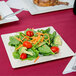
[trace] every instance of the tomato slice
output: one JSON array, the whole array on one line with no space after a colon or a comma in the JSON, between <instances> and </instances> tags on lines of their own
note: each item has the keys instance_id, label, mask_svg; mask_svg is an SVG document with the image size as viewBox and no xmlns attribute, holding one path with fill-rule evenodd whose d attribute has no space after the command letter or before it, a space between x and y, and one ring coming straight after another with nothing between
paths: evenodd
<instances>
[{"instance_id":1,"label":"tomato slice","mask_svg":"<svg viewBox=\"0 0 76 76\"><path fill-rule=\"evenodd\" d=\"M27 54L23 53L20 55L21 60L22 59L26 59L27 58Z\"/></svg>"},{"instance_id":2,"label":"tomato slice","mask_svg":"<svg viewBox=\"0 0 76 76\"><path fill-rule=\"evenodd\" d=\"M30 42L26 41L24 41L23 44L24 47L28 48L28 49L32 47L32 44Z\"/></svg>"},{"instance_id":3,"label":"tomato slice","mask_svg":"<svg viewBox=\"0 0 76 76\"><path fill-rule=\"evenodd\" d=\"M28 31L27 30L26 35L30 37L34 35L33 31Z\"/></svg>"},{"instance_id":4,"label":"tomato slice","mask_svg":"<svg viewBox=\"0 0 76 76\"><path fill-rule=\"evenodd\" d=\"M50 48L54 53L58 53L59 52L59 48L57 46L53 46Z\"/></svg>"}]
</instances>

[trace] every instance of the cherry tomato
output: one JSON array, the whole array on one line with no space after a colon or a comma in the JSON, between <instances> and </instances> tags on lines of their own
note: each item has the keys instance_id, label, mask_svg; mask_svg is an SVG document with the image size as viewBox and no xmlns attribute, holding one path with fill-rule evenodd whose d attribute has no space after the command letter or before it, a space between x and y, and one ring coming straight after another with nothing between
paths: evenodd
<instances>
[{"instance_id":1,"label":"cherry tomato","mask_svg":"<svg viewBox=\"0 0 76 76\"><path fill-rule=\"evenodd\" d=\"M59 52L59 48L56 46L54 46L50 48L54 53L58 53Z\"/></svg>"},{"instance_id":2,"label":"cherry tomato","mask_svg":"<svg viewBox=\"0 0 76 76\"><path fill-rule=\"evenodd\" d=\"M27 54L23 53L20 55L21 60L22 59L26 59L27 58Z\"/></svg>"},{"instance_id":3,"label":"cherry tomato","mask_svg":"<svg viewBox=\"0 0 76 76\"><path fill-rule=\"evenodd\" d=\"M33 31L28 31L27 30L26 35L30 37L34 35Z\"/></svg>"},{"instance_id":4,"label":"cherry tomato","mask_svg":"<svg viewBox=\"0 0 76 76\"><path fill-rule=\"evenodd\" d=\"M23 44L24 47L28 48L28 49L32 47L32 44L30 42L26 41L24 41Z\"/></svg>"}]
</instances>

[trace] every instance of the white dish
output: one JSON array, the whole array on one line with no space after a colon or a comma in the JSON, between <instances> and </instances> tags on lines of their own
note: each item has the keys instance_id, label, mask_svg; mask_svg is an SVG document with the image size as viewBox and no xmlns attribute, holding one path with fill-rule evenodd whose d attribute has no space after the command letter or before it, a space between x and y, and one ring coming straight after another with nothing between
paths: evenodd
<instances>
[{"instance_id":1,"label":"white dish","mask_svg":"<svg viewBox=\"0 0 76 76\"><path fill-rule=\"evenodd\" d=\"M12 66L12 68L16 68L30 65L44 62L58 59L69 57L74 55L74 53L70 48L61 37L62 42L62 46L58 47L60 48L60 52L58 54L54 55L46 56L41 56L34 64L34 60L31 61L27 60L22 61L19 59L14 59L12 55L12 51L13 52L15 48L8 45L9 41L9 37L13 35L16 35L17 33L18 32L14 33L6 34L1 35L4 45L6 49L6 51L7 53ZM52 33L56 30L52 27L50 27L51 31L49 32ZM34 30L42 29L46 29L49 27L44 27L46 28L40 28Z\"/></svg>"},{"instance_id":2,"label":"white dish","mask_svg":"<svg viewBox=\"0 0 76 76\"><path fill-rule=\"evenodd\" d=\"M0 4L0 13L2 16L3 17L9 14L13 13L13 11L8 7L4 1L1 1ZM0 20L0 24L1 24L12 22L20 20L16 17L18 16L11 16L13 17L9 17L3 20Z\"/></svg>"},{"instance_id":3,"label":"white dish","mask_svg":"<svg viewBox=\"0 0 76 76\"><path fill-rule=\"evenodd\" d=\"M47 7L40 7L34 4L33 1L34 0L23 0L27 6L27 7L29 11L32 15L43 13L55 11L62 10L66 9L73 8L73 5L75 0L60 0L58 1L69 2L69 5L68 6L64 5L59 5Z\"/></svg>"}]
</instances>

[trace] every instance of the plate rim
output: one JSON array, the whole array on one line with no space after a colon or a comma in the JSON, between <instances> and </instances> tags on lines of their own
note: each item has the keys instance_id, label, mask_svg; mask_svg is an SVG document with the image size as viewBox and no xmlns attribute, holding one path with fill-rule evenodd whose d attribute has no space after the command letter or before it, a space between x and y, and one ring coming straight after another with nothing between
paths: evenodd
<instances>
[{"instance_id":1,"label":"plate rim","mask_svg":"<svg viewBox=\"0 0 76 76\"><path fill-rule=\"evenodd\" d=\"M10 57L7 51L7 49L3 40L3 36L12 34L16 34L17 32L12 32L14 33L2 34L1 36L3 43L7 53L9 60L11 64L12 68L17 68L27 66L32 65L45 62L55 60L66 58L74 55L74 52L72 50L63 39L62 39L63 41L71 51L73 53L70 55L62 57L49 60L45 60L42 62L41 61L34 63L26 65L25 64L19 65L13 65L12 62L9 57ZM53 29L57 32L55 33L59 33L51 26L48 26L48 27L36 28L36 30L39 29L45 29L49 27ZM18 32L22 32L23 31L18 31ZM63 38L61 36L59 37ZM13 59L15 60L14 57ZM9 38L9 37L8 36L8 38ZM9 46L9 45L8 44L8 46ZM10 50L10 49L9 48L9 50ZM13 57L13 56L12 55L12 57ZM44 59L44 56L43 57ZM46 57L46 56L45 55L45 57ZM49 57L50 57L50 56L49 55ZM25 59L25 61L26 61L26 60ZM32 61L33 61L33 60L32 59ZM30 62L31 62L31 61L30 60Z\"/></svg>"}]
</instances>

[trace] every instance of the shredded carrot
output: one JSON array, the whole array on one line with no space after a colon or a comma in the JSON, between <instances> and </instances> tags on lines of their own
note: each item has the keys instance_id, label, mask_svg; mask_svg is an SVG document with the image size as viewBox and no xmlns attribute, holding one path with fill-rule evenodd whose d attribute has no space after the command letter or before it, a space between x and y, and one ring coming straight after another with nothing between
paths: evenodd
<instances>
[{"instance_id":1,"label":"shredded carrot","mask_svg":"<svg viewBox=\"0 0 76 76\"><path fill-rule=\"evenodd\" d=\"M43 42L44 38L45 37L42 37L41 42Z\"/></svg>"},{"instance_id":2,"label":"shredded carrot","mask_svg":"<svg viewBox=\"0 0 76 76\"><path fill-rule=\"evenodd\" d=\"M38 35L45 35L43 33L37 32Z\"/></svg>"},{"instance_id":3,"label":"shredded carrot","mask_svg":"<svg viewBox=\"0 0 76 76\"><path fill-rule=\"evenodd\" d=\"M26 38L24 37L22 40L24 40Z\"/></svg>"},{"instance_id":4,"label":"shredded carrot","mask_svg":"<svg viewBox=\"0 0 76 76\"><path fill-rule=\"evenodd\" d=\"M42 45L40 42L39 47Z\"/></svg>"},{"instance_id":5,"label":"shredded carrot","mask_svg":"<svg viewBox=\"0 0 76 76\"><path fill-rule=\"evenodd\" d=\"M23 41L19 38L15 37L18 41L22 42Z\"/></svg>"},{"instance_id":6,"label":"shredded carrot","mask_svg":"<svg viewBox=\"0 0 76 76\"><path fill-rule=\"evenodd\" d=\"M16 50L20 49L23 45L21 45L17 48L16 49Z\"/></svg>"},{"instance_id":7,"label":"shredded carrot","mask_svg":"<svg viewBox=\"0 0 76 76\"><path fill-rule=\"evenodd\" d=\"M22 33L21 35L24 37L24 35Z\"/></svg>"},{"instance_id":8,"label":"shredded carrot","mask_svg":"<svg viewBox=\"0 0 76 76\"><path fill-rule=\"evenodd\" d=\"M24 38L22 40L26 39L29 40L29 37L25 36L22 34L22 35Z\"/></svg>"},{"instance_id":9,"label":"shredded carrot","mask_svg":"<svg viewBox=\"0 0 76 76\"><path fill-rule=\"evenodd\" d=\"M29 40L29 39L26 35L22 40L26 39Z\"/></svg>"},{"instance_id":10,"label":"shredded carrot","mask_svg":"<svg viewBox=\"0 0 76 76\"><path fill-rule=\"evenodd\" d=\"M39 44L39 48L41 45L42 44Z\"/></svg>"},{"instance_id":11,"label":"shredded carrot","mask_svg":"<svg viewBox=\"0 0 76 76\"><path fill-rule=\"evenodd\" d=\"M48 39L45 39L49 41L49 45L50 43L50 39L48 34L46 33L44 34L40 32L35 33L39 35L36 37L30 37L32 38L31 43L36 44L39 40L42 35L42 38L40 42L38 43L41 44L39 43L44 41L44 35L47 35L48 37Z\"/></svg>"},{"instance_id":12,"label":"shredded carrot","mask_svg":"<svg viewBox=\"0 0 76 76\"><path fill-rule=\"evenodd\" d=\"M39 59L39 55L35 60L34 63Z\"/></svg>"},{"instance_id":13,"label":"shredded carrot","mask_svg":"<svg viewBox=\"0 0 76 76\"><path fill-rule=\"evenodd\" d=\"M30 37L32 38L31 43L32 43L36 44L39 40L40 39L40 35L37 36L39 37Z\"/></svg>"}]
</instances>

